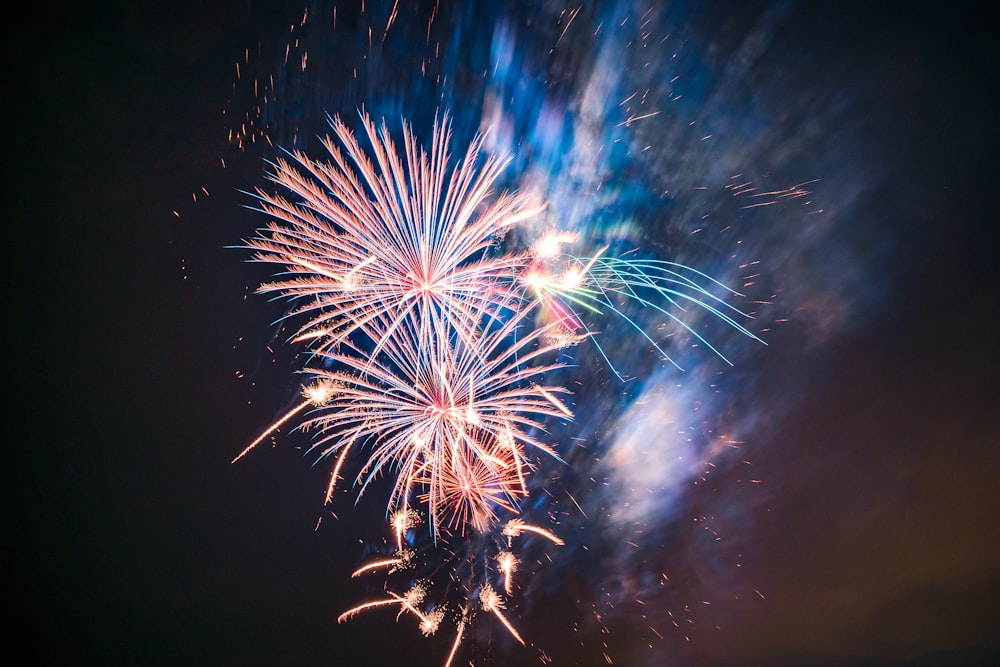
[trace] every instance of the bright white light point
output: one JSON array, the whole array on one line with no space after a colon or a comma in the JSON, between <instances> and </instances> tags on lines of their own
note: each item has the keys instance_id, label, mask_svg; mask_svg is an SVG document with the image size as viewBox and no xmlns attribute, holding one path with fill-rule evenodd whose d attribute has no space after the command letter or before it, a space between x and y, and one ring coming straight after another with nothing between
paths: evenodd
<instances>
[{"instance_id":1,"label":"bright white light point","mask_svg":"<svg viewBox=\"0 0 1000 667\"><path fill-rule=\"evenodd\" d=\"M572 288L579 286L583 279L583 272L576 268L570 268L562 275L562 283L565 287Z\"/></svg>"},{"instance_id":2,"label":"bright white light point","mask_svg":"<svg viewBox=\"0 0 1000 667\"><path fill-rule=\"evenodd\" d=\"M391 520L394 527L397 531L405 531L419 524L419 515L414 511L405 508L394 513Z\"/></svg>"},{"instance_id":3,"label":"bright white light point","mask_svg":"<svg viewBox=\"0 0 1000 667\"><path fill-rule=\"evenodd\" d=\"M315 406L320 406L325 404L337 393L338 389L337 383L331 380L321 380L313 384L303 387L302 396Z\"/></svg>"},{"instance_id":4,"label":"bright white light point","mask_svg":"<svg viewBox=\"0 0 1000 667\"><path fill-rule=\"evenodd\" d=\"M435 609L425 614L420 625L420 631L426 636L434 634L438 628L444 616L444 610L440 609Z\"/></svg>"},{"instance_id":5,"label":"bright white light point","mask_svg":"<svg viewBox=\"0 0 1000 667\"><path fill-rule=\"evenodd\" d=\"M568 232L551 234L544 237L537 242L533 249L535 255L541 257L554 257L559 254L564 243L570 243L576 241L576 235Z\"/></svg>"},{"instance_id":6,"label":"bright white light point","mask_svg":"<svg viewBox=\"0 0 1000 667\"><path fill-rule=\"evenodd\" d=\"M535 270L528 270L521 278L522 282L537 292L545 285L547 281L546 276Z\"/></svg>"}]
</instances>

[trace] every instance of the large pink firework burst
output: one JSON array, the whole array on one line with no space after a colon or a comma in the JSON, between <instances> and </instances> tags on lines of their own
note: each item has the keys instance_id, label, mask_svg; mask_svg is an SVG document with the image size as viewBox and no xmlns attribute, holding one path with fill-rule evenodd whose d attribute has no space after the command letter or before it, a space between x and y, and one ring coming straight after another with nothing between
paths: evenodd
<instances>
[{"instance_id":1,"label":"large pink firework burst","mask_svg":"<svg viewBox=\"0 0 1000 667\"><path fill-rule=\"evenodd\" d=\"M405 122L401 152L383 124L379 129L365 113L360 118L371 149L366 150L340 117L330 121L339 144L328 136L323 142L330 160L316 161L299 151L275 162L271 179L297 198L293 201L258 189L259 206L273 221L246 245L255 250L255 261L284 265L288 278L261 286L260 292L278 294L295 302L289 316L304 315L309 319L298 329L297 339L311 341L316 349L326 350L360 332L380 345L401 326L420 333L422 340L437 333L439 319L462 336L473 336L484 318L499 317L498 311L512 302L511 279L523 260L515 256L498 257L491 252L510 227L542 210L517 194L505 192L493 197L493 186L510 159L493 155L480 159L483 136L475 137L459 164L452 166L448 148L451 131L447 116L435 123L430 151L422 150Z\"/></svg>"}]
</instances>

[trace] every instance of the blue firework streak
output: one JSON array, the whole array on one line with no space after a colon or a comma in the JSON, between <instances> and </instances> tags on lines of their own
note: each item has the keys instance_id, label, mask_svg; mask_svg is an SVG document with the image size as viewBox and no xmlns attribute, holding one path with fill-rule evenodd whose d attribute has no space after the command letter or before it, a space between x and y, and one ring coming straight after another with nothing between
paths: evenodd
<instances>
[{"instance_id":1,"label":"blue firework streak","mask_svg":"<svg viewBox=\"0 0 1000 667\"><path fill-rule=\"evenodd\" d=\"M649 557L667 541L686 538L676 527L691 519L711 535L711 517L683 507L691 488L746 439L759 413L741 415L726 407L744 390L723 359L739 364L786 313L775 297L775 274L786 268L766 250L775 231L754 231L749 227L779 209L804 220L823 212L810 199L810 185L767 148L746 139L766 134L767 114L748 101L742 77L782 18L781 10L764 13L745 43L725 45L727 58L716 60L698 40L705 9L637 10L627 3L605 3L586 8L552 2L530 7L456 9L434 5L415 9L389 2L349 8L314 2L292 26L284 52L262 57L258 76L241 73L241 81L252 81L260 104L233 139L311 151L330 114L356 119L359 106L375 117L406 117L417 136L426 136L442 108L452 114L457 144L471 142L477 132L487 131L485 149L514 156L502 183L547 204L544 213L506 238L509 249L528 248L555 230L571 231L580 244L566 260L601 274L604 286L551 294L599 338L599 356L578 347L573 366L552 374L575 392L575 424L550 426L554 441L561 441L566 464L540 460L521 510L531 524L557 525L570 553L522 587L522 612L535 624L534 605L545 604L580 562L588 565L574 592L602 625L628 602L662 597L672 578L663 560ZM503 546L479 547L471 541L450 553L449 562L483 568L482 553L497 557ZM733 285L745 299L740 306L756 319L745 327L719 285ZM671 299L699 306L676 327ZM823 320L828 332L840 326L841 310ZM661 635L664 627L651 621L652 634ZM454 582L474 581L458 570ZM465 597L481 589L465 583ZM415 586L416 574L400 586Z\"/></svg>"}]
</instances>

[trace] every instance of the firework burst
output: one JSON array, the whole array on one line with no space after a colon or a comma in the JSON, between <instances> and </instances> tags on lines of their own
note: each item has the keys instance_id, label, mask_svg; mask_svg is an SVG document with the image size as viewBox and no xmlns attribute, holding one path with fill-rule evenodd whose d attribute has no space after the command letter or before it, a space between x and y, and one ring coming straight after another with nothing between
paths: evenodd
<instances>
[{"instance_id":1,"label":"firework burst","mask_svg":"<svg viewBox=\"0 0 1000 667\"><path fill-rule=\"evenodd\" d=\"M506 286L520 259L516 257L496 257L489 254L510 227L542 210L516 194L502 193L490 202L494 185L510 159L491 155L480 163L481 136L475 137L458 166L453 166L448 148L451 132L447 116L435 124L430 151L420 149L408 125L403 125L403 147L400 152L384 124L378 129L366 114L361 115L362 128L371 148L367 152L341 118L329 119L340 145L328 136L323 142L330 160L316 162L300 151L275 162L271 179L297 198L293 201L259 190L255 193L260 210L272 218L272 223L247 245L256 251L255 261L284 265L287 278L261 286L261 293L283 295L295 304L288 316L305 315L306 321L298 330L296 340L310 341L317 350L327 350L361 332L379 346L402 327L426 341L445 326L463 335L474 335L485 318L498 317L514 296Z\"/></svg>"},{"instance_id":2,"label":"firework burst","mask_svg":"<svg viewBox=\"0 0 1000 667\"><path fill-rule=\"evenodd\" d=\"M457 610L423 604L431 581L409 578L393 592L344 612L338 622L370 609L398 606L398 615L415 616L424 635L433 633L451 612L457 632L446 664L450 664L476 609L493 615L520 644L526 643L504 613L519 561L512 546L528 532L555 547L565 544L554 532L520 519L520 500L529 494L528 477L542 454L559 460L558 443L546 441L547 424L573 418L565 388L547 380L566 365L558 350L594 337L590 319L609 315L622 318L668 361L664 342L626 314L627 306L645 308L721 355L679 311L692 307L755 339L737 320L742 314L725 300L736 294L698 271L671 262L568 254L562 249L576 238L556 231L520 253L503 248L503 237L514 225L544 210L523 194L493 191L509 160L501 156L480 157L483 136L477 136L457 164L452 165L448 116L435 123L429 150L423 150L404 122L401 147L363 112L360 122L367 149L340 118L329 119L336 139L326 138L327 161L317 161L298 151L274 162L270 177L287 195L254 192L258 207L272 222L245 246L254 251L253 260L283 266L281 280L263 285L259 291L290 300L289 318L304 319L292 338L311 349L302 400L233 460L243 457L268 434L310 408L299 426L313 434L310 454L333 463L326 498L329 503L347 469L360 497L379 476L393 479L386 514L395 539L395 552L359 567L352 576L417 570L421 559L403 545L425 517L434 544L478 539L479 552L467 546L468 561L485 565L460 586L477 604L465 599ZM358 451L364 453L358 465L350 463Z\"/></svg>"},{"instance_id":3,"label":"firework burst","mask_svg":"<svg viewBox=\"0 0 1000 667\"><path fill-rule=\"evenodd\" d=\"M484 531L495 514L494 505L512 511L517 497L526 494L525 476L532 465L524 449L531 448L557 457L555 450L532 433L543 431L545 418L570 418L572 413L556 395L567 393L563 387L541 385L533 381L560 366L556 363L532 363L552 350L542 340L545 329L531 329L518 336L523 314L471 340L443 330L433 337L402 337L403 328L384 340L379 356L372 358L354 352L320 355L338 370L309 369L323 381L342 387L302 425L320 434L312 447L320 457L338 457L331 480L331 493L345 456L356 442L365 443L371 451L357 478L363 492L371 480L389 468L397 471L389 508L404 511L415 489L426 489L421 498L427 504L432 528L463 533L467 524Z\"/></svg>"}]
</instances>

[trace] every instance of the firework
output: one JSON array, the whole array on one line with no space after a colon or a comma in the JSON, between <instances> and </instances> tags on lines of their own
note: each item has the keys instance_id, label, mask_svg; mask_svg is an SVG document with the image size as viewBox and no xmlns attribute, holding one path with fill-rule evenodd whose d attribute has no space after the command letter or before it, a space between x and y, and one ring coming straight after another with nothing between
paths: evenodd
<instances>
[{"instance_id":1,"label":"firework","mask_svg":"<svg viewBox=\"0 0 1000 667\"><path fill-rule=\"evenodd\" d=\"M563 545L564 541L550 531L540 527L527 524L520 519L514 518L507 522L503 528L502 534L508 537L509 544L516 537L520 535L524 532L530 532L546 538L557 545Z\"/></svg>"},{"instance_id":2,"label":"firework","mask_svg":"<svg viewBox=\"0 0 1000 667\"><path fill-rule=\"evenodd\" d=\"M259 209L272 218L272 223L246 245L256 251L255 261L284 265L287 279L261 286L261 293L276 293L294 302L289 316L304 315L308 320L298 329L296 339L311 342L318 350L329 350L358 332L380 344L402 326L421 333L422 340L435 335L442 324L462 334L476 332L485 318L497 317L509 304L512 295L504 288L518 258L485 257L512 225L541 211L524 197L504 192L488 203L494 184L510 159L493 155L478 163L483 136L475 137L461 162L453 167L449 156L450 124L446 116L434 126L430 152L420 149L409 127L404 123L402 156L385 125L378 129L365 113L360 118L371 149L367 152L340 117L329 120L340 145L328 136L323 143L331 159L317 162L299 151L275 162L271 179L296 197L296 201L257 190Z\"/></svg>"},{"instance_id":3,"label":"firework","mask_svg":"<svg viewBox=\"0 0 1000 667\"><path fill-rule=\"evenodd\" d=\"M479 593L480 602L483 610L494 614L507 629L516 640L523 645L526 643L510 622L502 612L504 608L504 601L496 591L488 584L483 584Z\"/></svg>"},{"instance_id":4,"label":"firework","mask_svg":"<svg viewBox=\"0 0 1000 667\"><path fill-rule=\"evenodd\" d=\"M455 639L446 661L443 667L450 667L452 661L463 638L465 625L465 619L463 618L459 623L457 630Z\"/></svg>"},{"instance_id":5,"label":"firework","mask_svg":"<svg viewBox=\"0 0 1000 667\"><path fill-rule=\"evenodd\" d=\"M390 523L393 528L396 540L397 550L402 550L403 539L407 531L419 525L421 521L417 511L405 507L392 514ZM331 483L336 482L335 478L331 478Z\"/></svg>"},{"instance_id":6,"label":"firework","mask_svg":"<svg viewBox=\"0 0 1000 667\"><path fill-rule=\"evenodd\" d=\"M510 551L501 551L496 558L499 567L504 579L504 587L505 591L509 596L512 592L513 586L513 575L519 563L519 559Z\"/></svg>"},{"instance_id":7,"label":"firework","mask_svg":"<svg viewBox=\"0 0 1000 667\"><path fill-rule=\"evenodd\" d=\"M387 568L390 573L404 567L409 563L413 556L412 552L405 550L400 550L396 557L373 562L359 568L350 577L355 578L365 573L382 568Z\"/></svg>"},{"instance_id":8,"label":"firework","mask_svg":"<svg viewBox=\"0 0 1000 667\"><path fill-rule=\"evenodd\" d=\"M284 297L292 303L287 318L303 319L292 338L311 349L303 398L233 460L241 458L273 431L310 409L298 426L314 434L309 451L316 459L333 461L326 498L329 502L358 450L364 454L350 475L361 496L382 475L393 479L386 510L395 540L395 553L358 567L352 578L380 571L388 575L418 568L416 553L402 546L424 517L436 544L481 534L487 546L467 559L488 564L463 587L522 644L526 643L503 612L507 601L493 586L501 581L509 599L519 560L512 550L514 540L528 532L559 546L565 542L551 531L521 520L519 501L529 494L528 478L540 453L558 460L558 443L546 442L546 424L573 418L565 388L545 381L565 365L558 350L594 337L593 319L609 315L622 318L666 360L663 340L627 313L638 306L687 332L722 358L685 311L688 306L756 339L738 320L743 314L726 301L737 294L699 271L667 261L572 255L563 250L577 238L560 231L546 236L523 252L508 251L501 241L510 228L544 209L522 193L492 192L509 160L502 156L479 157L483 138L477 135L459 163L452 165L448 116L435 123L429 150L420 148L412 131L403 123L401 148L364 113L360 119L367 150L341 118L330 119L335 137L323 141L329 159L316 162L300 151L274 162L270 178L292 197L256 191L257 207L272 220L247 246L256 261L283 266L281 280L261 286L260 292ZM398 606L398 614L415 616L424 635L434 633L448 613L444 605L421 607L432 583L413 579L382 598L360 604L340 615L339 623L367 610ZM450 665L477 605L467 600L455 619L456 636L445 665Z\"/></svg>"},{"instance_id":9,"label":"firework","mask_svg":"<svg viewBox=\"0 0 1000 667\"><path fill-rule=\"evenodd\" d=\"M377 600L359 605L341 614L338 618L338 623L343 622L351 617L368 609L398 604L401 608L397 617L407 610L421 620L421 628L424 634L432 634L438 627L442 614L432 612L428 614L423 612L417 607L423 600L426 594L426 589L423 584L419 583L412 587L402 596L391 593L389 598Z\"/></svg>"},{"instance_id":10,"label":"firework","mask_svg":"<svg viewBox=\"0 0 1000 667\"><path fill-rule=\"evenodd\" d=\"M588 257L563 253L561 246L576 239L574 235L554 234L542 238L533 248L527 268L519 277L520 283L554 324L553 343L575 344L593 331L586 321L589 316L600 316L610 313L626 322L665 360L680 368L658 339L626 313L635 306L651 311L670 324L685 331L731 366L732 362L685 318L694 319L687 308L706 313L752 339L764 343L736 319L749 317L725 299L744 296L703 273L685 265L668 261L596 256ZM599 343L597 348L611 368L619 374Z\"/></svg>"},{"instance_id":11,"label":"firework","mask_svg":"<svg viewBox=\"0 0 1000 667\"><path fill-rule=\"evenodd\" d=\"M322 380L315 383L306 385L302 389L302 395L304 400L290 410L277 420L232 460L232 464L241 459L268 436L309 406L317 407L327 403L333 394L338 391L339 383Z\"/></svg>"},{"instance_id":12,"label":"firework","mask_svg":"<svg viewBox=\"0 0 1000 667\"><path fill-rule=\"evenodd\" d=\"M330 483L335 484L343 460L354 442L368 442L372 451L357 478L362 493L371 480L390 467L398 472L389 504L390 509L404 510L415 489L427 489L423 496L433 531L443 527L461 534L467 524L483 531L495 515L495 505L513 511L516 497L526 493L524 478L531 464L525 452L526 446L557 457L555 450L531 433L543 430L544 418L569 418L572 413L556 395L567 393L563 387L539 385L532 380L560 366L556 363L532 364L552 349L541 340L545 330L531 329L518 336L523 314L486 333L478 333L473 342L442 330L439 337L423 339L416 332L405 338L403 327L384 340L380 355L368 359L356 353L323 354L323 358L342 370L311 369L321 380L342 387L302 425L320 433L313 447L320 457L338 457Z\"/></svg>"},{"instance_id":13,"label":"firework","mask_svg":"<svg viewBox=\"0 0 1000 667\"><path fill-rule=\"evenodd\" d=\"M415 569L438 561L436 555L425 549L404 549L388 557L373 560L356 569L351 577L359 577L381 571L386 571L386 596L362 603L344 612L338 619L342 622L364 612L398 606L397 619L405 614L417 617L420 631L426 635L433 634L450 615L455 625L456 635L444 667L450 664L463 638L466 623L480 612L489 613L499 621L520 644L526 643L504 612L514 588L513 579L520 560L508 546L501 546L500 536L494 533L477 540L462 540L458 551L452 552L454 569L447 574L443 587L438 587L432 576L424 578L400 573L404 569ZM453 588L452 583L459 583L462 589L472 592L472 599L462 599L457 610L453 604L442 599L442 592ZM508 523L509 530L503 533L519 534L523 530L547 533L525 523ZM474 566L460 579L456 569L462 563L478 563L485 567ZM397 530L394 524L400 516L398 512L389 522L390 530ZM502 578L505 597L498 592L497 582ZM430 565L437 575L442 573L439 565ZM392 589L405 590L401 595ZM553 535L547 536L561 544ZM396 589L401 580L403 585Z\"/></svg>"}]
</instances>

